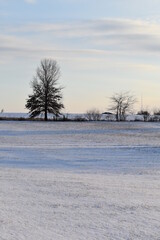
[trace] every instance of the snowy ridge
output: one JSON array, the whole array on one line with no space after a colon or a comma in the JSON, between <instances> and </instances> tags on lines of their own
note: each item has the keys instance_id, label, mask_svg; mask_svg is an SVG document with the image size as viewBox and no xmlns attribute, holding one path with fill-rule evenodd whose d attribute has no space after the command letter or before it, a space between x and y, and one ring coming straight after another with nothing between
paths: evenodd
<instances>
[{"instance_id":1,"label":"snowy ridge","mask_svg":"<svg viewBox=\"0 0 160 240\"><path fill-rule=\"evenodd\" d=\"M65 118L71 120L87 120L87 114L83 113L62 113L59 117L59 119L61 119ZM17 118L28 119L29 117L29 113L17 113L4 112L0 113L0 118L4 118L19 119ZM100 120L105 121L115 121L116 119L114 114L101 114ZM139 115L132 114L127 116L126 121L135 121L135 120L139 121L143 121L143 117L140 115ZM52 114L48 114L48 119L53 119L56 117ZM41 114L41 115L36 118L44 118L44 114Z\"/></svg>"}]
</instances>

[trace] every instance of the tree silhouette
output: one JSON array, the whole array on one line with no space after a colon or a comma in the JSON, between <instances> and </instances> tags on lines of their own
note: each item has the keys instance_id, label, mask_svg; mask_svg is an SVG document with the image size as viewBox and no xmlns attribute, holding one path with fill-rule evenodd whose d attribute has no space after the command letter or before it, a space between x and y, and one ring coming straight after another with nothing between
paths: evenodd
<instances>
[{"instance_id":1,"label":"tree silhouette","mask_svg":"<svg viewBox=\"0 0 160 240\"><path fill-rule=\"evenodd\" d=\"M119 92L121 93L117 93L113 94L111 98L110 97L111 103L111 105L110 110L114 111L116 115L116 120L119 121L125 121L126 119L126 114L132 110L133 106L134 105L136 101L135 97L128 92Z\"/></svg>"},{"instance_id":2,"label":"tree silhouette","mask_svg":"<svg viewBox=\"0 0 160 240\"><path fill-rule=\"evenodd\" d=\"M44 118L46 122L48 119L48 113L51 113L57 116L60 114L60 110L64 107L61 101L62 99L62 95L61 93L62 87L57 86L57 81L59 80L60 74L60 69L56 61L51 59L44 59L40 62L40 66L39 66L36 71L36 75L31 83L32 88L33 90L33 94L29 95L26 105L25 105L28 110L29 108L30 117L33 118L41 114L42 113L44 113Z\"/></svg>"}]
</instances>

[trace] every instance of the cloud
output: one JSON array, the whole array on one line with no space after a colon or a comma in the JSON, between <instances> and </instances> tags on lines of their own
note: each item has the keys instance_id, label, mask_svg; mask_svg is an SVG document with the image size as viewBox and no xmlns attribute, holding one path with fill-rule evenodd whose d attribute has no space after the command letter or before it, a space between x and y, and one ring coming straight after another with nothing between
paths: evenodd
<instances>
[{"instance_id":1,"label":"cloud","mask_svg":"<svg viewBox=\"0 0 160 240\"><path fill-rule=\"evenodd\" d=\"M11 31L20 33L21 32L28 34L29 33L34 35L41 36L47 35L49 40L49 38L55 41L59 39L69 44L74 41L77 45L76 48L82 48L81 45L82 45L86 48L90 48L100 50L115 51L140 51L153 53L160 52L160 25L151 23L146 21L131 20L127 19L102 19L100 20L90 21L72 22L64 23L42 24L32 24L17 28L13 28Z\"/></svg>"},{"instance_id":2,"label":"cloud","mask_svg":"<svg viewBox=\"0 0 160 240\"><path fill-rule=\"evenodd\" d=\"M25 2L32 4L36 3L36 0L25 0Z\"/></svg>"},{"instance_id":3,"label":"cloud","mask_svg":"<svg viewBox=\"0 0 160 240\"><path fill-rule=\"evenodd\" d=\"M90 20L83 21L65 22L42 24L38 23L34 24L21 25L11 26L7 28L0 27L1 32L0 39L0 51L5 57L5 53L15 56L19 55L27 56L25 55L36 56L53 55L57 58L83 59L88 58L96 59L105 58L111 56L115 56L121 58L125 56L135 55L137 57L141 55L144 59L146 54L155 56L160 54L160 25L157 23L152 23L148 21L133 20L127 19L99 19L101 20L88 21Z\"/></svg>"}]
</instances>

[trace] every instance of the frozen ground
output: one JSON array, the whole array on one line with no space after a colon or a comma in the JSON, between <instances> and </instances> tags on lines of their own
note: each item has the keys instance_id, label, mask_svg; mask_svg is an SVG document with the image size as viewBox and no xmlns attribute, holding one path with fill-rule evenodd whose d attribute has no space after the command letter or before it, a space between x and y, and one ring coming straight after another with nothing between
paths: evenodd
<instances>
[{"instance_id":1,"label":"frozen ground","mask_svg":"<svg viewBox=\"0 0 160 240\"><path fill-rule=\"evenodd\" d=\"M118 240L122 239L131 240L160 240L160 123L108 123L104 122L90 123L60 123L51 122L47 123L37 122L0 122L0 240L95 240Z\"/></svg>"}]
</instances>

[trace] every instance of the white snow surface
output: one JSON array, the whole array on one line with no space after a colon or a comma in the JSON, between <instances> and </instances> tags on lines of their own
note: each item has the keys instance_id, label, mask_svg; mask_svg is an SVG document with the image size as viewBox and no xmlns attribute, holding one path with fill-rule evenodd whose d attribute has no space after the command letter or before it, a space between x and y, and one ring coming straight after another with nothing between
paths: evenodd
<instances>
[{"instance_id":1,"label":"white snow surface","mask_svg":"<svg viewBox=\"0 0 160 240\"><path fill-rule=\"evenodd\" d=\"M0 128L0 240L123 240L160 240L160 234L160 123L133 123L85 122L81 123L69 122L14 122L0 121Z\"/></svg>"}]
</instances>

